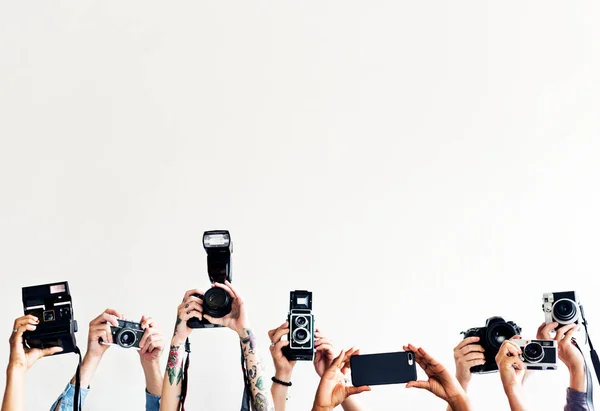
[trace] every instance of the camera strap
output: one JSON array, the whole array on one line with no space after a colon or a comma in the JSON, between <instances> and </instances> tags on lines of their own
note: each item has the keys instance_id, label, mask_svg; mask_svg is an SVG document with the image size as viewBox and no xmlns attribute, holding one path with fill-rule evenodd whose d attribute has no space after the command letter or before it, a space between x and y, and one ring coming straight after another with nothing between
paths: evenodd
<instances>
[{"instance_id":1,"label":"camera strap","mask_svg":"<svg viewBox=\"0 0 600 411\"><path fill-rule=\"evenodd\" d=\"M578 344L574 338L572 338L571 342L580 352L584 360L584 364L586 375L586 400L589 411L594 411L593 398L593 384L592 375L586 359L581 348Z\"/></svg>"},{"instance_id":2,"label":"camera strap","mask_svg":"<svg viewBox=\"0 0 600 411\"><path fill-rule=\"evenodd\" d=\"M241 411L251 411L251 391L250 382L248 376L242 343L240 340L241 358L241 365L243 373L244 381L244 389L241 407Z\"/></svg>"},{"instance_id":3,"label":"camera strap","mask_svg":"<svg viewBox=\"0 0 600 411\"><path fill-rule=\"evenodd\" d=\"M582 318L582 323L584 327L586 338L590 348L590 356L598 382L600 383L600 360L596 351L591 341L588 329L588 323L584 314L583 305L580 305L580 310Z\"/></svg>"},{"instance_id":4,"label":"camera strap","mask_svg":"<svg viewBox=\"0 0 600 411\"><path fill-rule=\"evenodd\" d=\"M188 338L186 338L185 345L186 358L183 367L183 377L181 382L182 386L181 391L179 407L181 411L185 411L185 400L187 395L188 387L188 374L189 364L190 360L189 359L191 351L191 346Z\"/></svg>"},{"instance_id":5,"label":"camera strap","mask_svg":"<svg viewBox=\"0 0 600 411\"><path fill-rule=\"evenodd\" d=\"M74 352L78 355L79 361L75 375L75 382L74 405L74 410L79 411L82 409L80 389L81 389L81 384L80 371L82 362L82 358L80 349L75 345Z\"/></svg>"}]
</instances>

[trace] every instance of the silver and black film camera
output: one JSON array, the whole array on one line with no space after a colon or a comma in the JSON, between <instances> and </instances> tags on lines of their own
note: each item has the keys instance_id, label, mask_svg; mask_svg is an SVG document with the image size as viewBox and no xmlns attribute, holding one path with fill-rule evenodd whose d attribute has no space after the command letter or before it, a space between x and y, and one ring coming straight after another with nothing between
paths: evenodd
<instances>
[{"instance_id":1,"label":"silver and black film camera","mask_svg":"<svg viewBox=\"0 0 600 411\"><path fill-rule=\"evenodd\" d=\"M142 324L118 319L117 318L118 326L110 326L113 342L113 344L126 348L139 348L140 341L144 335L144 331L141 327Z\"/></svg>"},{"instance_id":2,"label":"silver and black film camera","mask_svg":"<svg viewBox=\"0 0 600 411\"><path fill-rule=\"evenodd\" d=\"M543 293L543 308L545 315L546 324L556 322L559 324L557 328L571 324L581 324L582 319L580 304L577 294L573 291L568 292Z\"/></svg>"},{"instance_id":3,"label":"silver and black film camera","mask_svg":"<svg viewBox=\"0 0 600 411\"><path fill-rule=\"evenodd\" d=\"M528 370L557 370L557 342L553 340L521 340L517 339L512 341L521 348L522 353L520 357Z\"/></svg>"}]
</instances>

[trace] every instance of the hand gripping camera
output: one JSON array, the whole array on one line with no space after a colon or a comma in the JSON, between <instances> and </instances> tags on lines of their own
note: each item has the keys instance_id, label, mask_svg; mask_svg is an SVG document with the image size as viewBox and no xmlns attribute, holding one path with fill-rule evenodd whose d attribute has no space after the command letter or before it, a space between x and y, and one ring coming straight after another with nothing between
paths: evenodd
<instances>
[{"instance_id":1,"label":"hand gripping camera","mask_svg":"<svg viewBox=\"0 0 600 411\"><path fill-rule=\"evenodd\" d=\"M226 230L217 230L213 231L205 231L203 237L203 245L207 255L207 263L208 275L211 282L225 283L225 280L232 282L231 261L231 255L233 252L233 245L230 237L230 233ZM232 301L230 295L223 289L216 287L212 287L202 296L196 293L195 296L203 300L202 306L204 313L214 318L220 318L224 317L231 312L232 306ZM215 328L222 326L212 324L205 319L193 317L186 322L189 328Z\"/></svg>"},{"instance_id":2,"label":"hand gripping camera","mask_svg":"<svg viewBox=\"0 0 600 411\"><path fill-rule=\"evenodd\" d=\"M544 293L543 298L543 308L545 315L545 320L546 324L556 322L559 324L557 329L563 326L571 324L581 324L582 318L580 304L577 294L573 291L567 292Z\"/></svg>"},{"instance_id":3,"label":"hand gripping camera","mask_svg":"<svg viewBox=\"0 0 600 411\"><path fill-rule=\"evenodd\" d=\"M521 328L512 321L507 322L501 317L492 317L487 319L485 327L472 328L462 333L465 338L477 336L479 340L478 344L484 348L485 364L471 367L471 372L477 374L494 372L498 370L495 358L503 342L521 333Z\"/></svg>"},{"instance_id":4,"label":"hand gripping camera","mask_svg":"<svg viewBox=\"0 0 600 411\"><path fill-rule=\"evenodd\" d=\"M305 360L306 361L312 361L314 357L314 317L312 311L312 292L302 290L290 291L290 307L288 317L288 321L290 329L288 337L289 345L282 348L282 350L287 359L291 361Z\"/></svg>"},{"instance_id":5,"label":"hand gripping camera","mask_svg":"<svg viewBox=\"0 0 600 411\"><path fill-rule=\"evenodd\" d=\"M25 315L31 314L39 318L39 323L34 331L26 331L23 335L24 346L28 348L37 348L62 347L63 351L56 354L70 353L75 352L76 344L75 334L78 330L77 323L73 318L73 312L71 296L69 290L68 281L56 283L25 287L22 288L22 297Z\"/></svg>"}]
</instances>

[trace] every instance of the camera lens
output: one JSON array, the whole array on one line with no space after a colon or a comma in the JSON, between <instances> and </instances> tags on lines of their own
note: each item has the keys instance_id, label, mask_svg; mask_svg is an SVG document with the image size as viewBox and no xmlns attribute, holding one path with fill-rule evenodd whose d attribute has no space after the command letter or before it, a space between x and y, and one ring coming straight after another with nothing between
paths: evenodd
<instances>
[{"instance_id":1,"label":"camera lens","mask_svg":"<svg viewBox=\"0 0 600 411\"><path fill-rule=\"evenodd\" d=\"M123 329L119 334L117 337L117 342L121 347L128 348L134 345L135 343L137 338L134 332L128 329Z\"/></svg>"},{"instance_id":2,"label":"camera lens","mask_svg":"<svg viewBox=\"0 0 600 411\"><path fill-rule=\"evenodd\" d=\"M573 300L563 299L558 301L554 304L553 311L553 315L555 319L559 322L564 324L571 323L576 321L577 313L577 306Z\"/></svg>"},{"instance_id":3,"label":"camera lens","mask_svg":"<svg viewBox=\"0 0 600 411\"><path fill-rule=\"evenodd\" d=\"M216 287L210 289L205 293L203 298L204 302L203 307L207 314L215 318L220 318L225 316L231 312L231 299L228 293L223 289Z\"/></svg>"},{"instance_id":4,"label":"camera lens","mask_svg":"<svg viewBox=\"0 0 600 411\"><path fill-rule=\"evenodd\" d=\"M293 331L292 337L295 343L300 344L302 344L308 341L310 337L309 331L303 328L299 328Z\"/></svg>"},{"instance_id":5,"label":"camera lens","mask_svg":"<svg viewBox=\"0 0 600 411\"><path fill-rule=\"evenodd\" d=\"M307 324L308 324L308 320L306 317L302 316L299 316L295 318L295 323L298 327L305 328L306 328Z\"/></svg>"},{"instance_id":6,"label":"camera lens","mask_svg":"<svg viewBox=\"0 0 600 411\"><path fill-rule=\"evenodd\" d=\"M516 335L514 328L505 322L501 322L490 326L487 331L486 338L488 343L491 347L495 349L499 349L503 342L511 338Z\"/></svg>"},{"instance_id":7,"label":"camera lens","mask_svg":"<svg viewBox=\"0 0 600 411\"><path fill-rule=\"evenodd\" d=\"M51 310L47 311L44 311L43 314L43 318L44 322L48 322L55 321L55 312Z\"/></svg>"},{"instance_id":8,"label":"camera lens","mask_svg":"<svg viewBox=\"0 0 600 411\"><path fill-rule=\"evenodd\" d=\"M538 343L533 342L526 345L523 351L523 355L524 359L531 363L535 363L539 362L543 359L544 355L544 351L542 346Z\"/></svg>"}]
</instances>

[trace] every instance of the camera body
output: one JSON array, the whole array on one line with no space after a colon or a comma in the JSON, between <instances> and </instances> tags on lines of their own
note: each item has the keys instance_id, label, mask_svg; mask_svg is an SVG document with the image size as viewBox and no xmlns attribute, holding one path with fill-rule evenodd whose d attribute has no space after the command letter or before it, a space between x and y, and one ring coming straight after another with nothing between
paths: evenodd
<instances>
[{"instance_id":1,"label":"camera body","mask_svg":"<svg viewBox=\"0 0 600 411\"><path fill-rule=\"evenodd\" d=\"M559 324L557 329L569 324L580 324L582 321L582 316L579 299L575 291L566 292L544 293L543 296L543 303L542 307L545 314L545 320L546 324L556 322Z\"/></svg>"},{"instance_id":2,"label":"camera body","mask_svg":"<svg viewBox=\"0 0 600 411\"><path fill-rule=\"evenodd\" d=\"M113 344L125 348L139 348L140 341L144 335L144 331L142 328L140 323L133 322L117 319L118 326L110 326L112 336L113 340Z\"/></svg>"},{"instance_id":3,"label":"camera body","mask_svg":"<svg viewBox=\"0 0 600 411\"><path fill-rule=\"evenodd\" d=\"M557 342L553 340L521 340L517 339L512 341L521 348L522 352L520 357L528 370L557 370Z\"/></svg>"},{"instance_id":4,"label":"camera body","mask_svg":"<svg viewBox=\"0 0 600 411\"><path fill-rule=\"evenodd\" d=\"M76 347L76 339L75 334L78 330L77 323L74 317L70 292L68 282L62 282L26 287L22 287L22 297L25 316L31 314L40 319L35 331L26 331L23 335L24 346L28 348L37 348L62 347L63 351L56 354L61 354L74 352Z\"/></svg>"},{"instance_id":5,"label":"camera body","mask_svg":"<svg viewBox=\"0 0 600 411\"><path fill-rule=\"evenodd\" d=\"M207 265L208 275L211 283L219 282L223 284L226 280L232 282L231 261L231 255L233 252L233 246L230 234L227 230L214 230L204 232L203 237L203 245L207 255ZM216 287L212 287L203 295L193 294L202 300L203 313L215 318L222 318L231 312L232 306L232 300L229 294L223 289ZM200 318L192 317L187 322L188 327L193 328L218 328L222 326L213 324L204 318Z\"/></svg>"},{"instance_id":6,"label":"camera body","mask_svg":"<svg viewBox=\"0 0 600 411\"><path fill-rule=\"evenodd\" d=\"M289 345L283 348L283 352L287 359L291 361L312 361L314 357L314 316L312 312L312 292L304 290L290 291L290 307L288 317L288 321L290 329L288 337Z\"/></svg>"},{"instance_id":7,"label":"camera body","mask_svg":"<svg viewBox=\"0 0 600 411\"><path fill-rule=\"evenodd\" d=\"M478 374L496 372L498 369L495 359L500 347L504 341L509 339L521 333L521 329L518 325L511 321L506 321L501 317L495 316L487 319L485 327L480 327L472 328L462 333L464 338L473 337L479 337L479 343L484 349L485 364L471 367L471 373Z\"/></svg>"}]
</instances>

